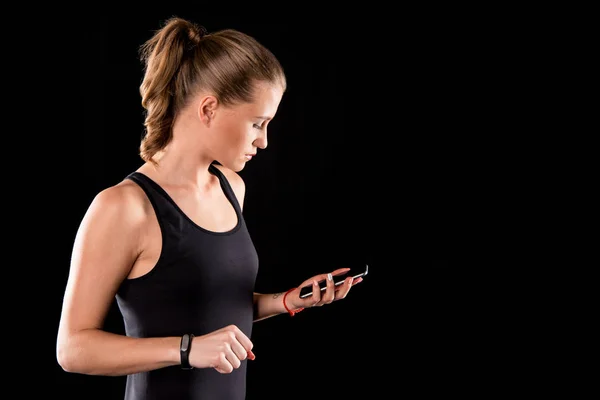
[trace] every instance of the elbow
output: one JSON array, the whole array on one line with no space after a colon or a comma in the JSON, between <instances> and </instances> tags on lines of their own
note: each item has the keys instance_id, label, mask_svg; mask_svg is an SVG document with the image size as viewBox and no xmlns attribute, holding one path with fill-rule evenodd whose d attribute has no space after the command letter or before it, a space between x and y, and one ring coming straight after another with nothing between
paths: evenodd
<instances>
[{"instance_id":1,"label":"elbow","mask_svg":"<svg viewBox=\"0 0 600 400\"><path fill-rule=\"evenodd\" d=\"M80 332L65 334L59 334L56 347L56 359L59 366L66 372L87 375L119 376L119 374L105 368L98 356L97 351L94 351L94 345L90 340L86 332L80 331Z\"/></svg>"},{"instance_id":2,"label":"elbow","mask_svg":"<svg viewBox=\"0 0 600 400\"><path fill-rule=\"evenodd\" d=\"M56 353L57 361L60 367L66 372L75 372L75 369L73 368L74 364L71 357L70 358L68 350L63 346L58 345Z\"/></svg>"},{"instance_id":3,"label":"elbow","mask_svg":"<svg viewBox=\"0 0 600 400\"><path fill-rule=\"evenodd\" d=\"M66 340L59 340L56 350L56 355L57 361L60 367L66 372L74 373L78 373L79 371L77 367L77 358L76 353Z\"/></svg>"},{"instance_id":4,"label":"elbow","mask_svg":"<svg viewBox=\"0 0 600 400\"><path fill-rule=\"evenodd\" d=\"M76 338L71 335L63 336L64 335L59 335L56 348L56 358L59 365L65 372L74 373L88 373L83 369L84 364L82 359L83 357L83 352L81 348L77 343Z\"/></svg>"}]
</instances>

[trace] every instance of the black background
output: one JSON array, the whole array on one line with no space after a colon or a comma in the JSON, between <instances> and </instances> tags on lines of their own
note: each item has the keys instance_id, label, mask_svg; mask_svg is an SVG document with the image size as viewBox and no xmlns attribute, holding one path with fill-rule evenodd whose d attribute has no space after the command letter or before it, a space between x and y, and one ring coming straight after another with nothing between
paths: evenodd
<instances>
[{"instance_id":1,"label":"black background","mask_svg":"<svg viewBox=\"0 0 600 400\"><path fill-rule=\"evenodd\" d=\"M203 24L209 31L233 27L254 36L277 55L288 75L288 88L269 131L269 147L252 160L241 173L246 182L245 217L260 257L257 292L283 291L315 274L346 266L357 268L369 263L370 273L344 300L322 308L307 310L291 318L284 314L255 324L252 338L257 358L248 365L248 399L297 398L368 395L380 398L391 391L424 395L477 393L482 384L492 379L498 346L489 344L489 310L481 305L489 273L500 260L490 228L504 211L487 206L503 195L492 186L497 171L489 167L502 121L493 114L489 91L502 85L503 75L495 73L504 61L494 58L501 49L483 22L447 20L443 9L397 17L386 10L367 15L270 18L258 14L232 15L185 10L86 15L60 34L59 43L45 60L56 72L45 105L54 111L52 134L45 152L53 170L39 170L47 209L45 225L51 233L43 259L53 261L41 284L52 293L44 298L48 308L39 355L61 398L122 398L125 377L93 377L64 372L56 362L55 343L73 238L85 210L97 192L118 182L141 164L137 154L143 119L138 89L143 75L137 49L168 16L182 16ZM124 330L117 309L113 308L104 328L117 332Z\"/></svg>"}]
</instances>

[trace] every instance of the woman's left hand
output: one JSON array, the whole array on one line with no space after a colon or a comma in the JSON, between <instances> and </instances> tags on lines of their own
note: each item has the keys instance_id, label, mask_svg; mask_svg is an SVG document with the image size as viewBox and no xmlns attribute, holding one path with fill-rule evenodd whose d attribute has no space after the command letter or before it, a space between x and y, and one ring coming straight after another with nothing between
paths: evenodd
<instances>
[{"instance_id":1,"label":"woman's left hand","mask_svg":"<svg viewBox=\"0 0 600 400\"><path fill-rule=\"evenodd\" d=\"M343 275L348 272L351 268L341 268L331 272L314 276L306 280L295 289L288 294L286 301L288 308L292 309L296 309L320 306L331 303L334 301L344 299L348 294L351 288L362 281L362 277L355 279L350 276L346 277L343 283L335 286L333 276ZM302 287L312 285L312 296L303 299L299 297ZM326 290L320 291L319 284L322 281L326 281Z\"/></svg>"}]
</instances>

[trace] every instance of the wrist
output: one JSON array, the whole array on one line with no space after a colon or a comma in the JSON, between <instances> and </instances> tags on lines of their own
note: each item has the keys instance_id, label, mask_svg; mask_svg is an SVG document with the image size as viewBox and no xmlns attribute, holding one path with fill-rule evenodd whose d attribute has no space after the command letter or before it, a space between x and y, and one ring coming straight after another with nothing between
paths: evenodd
<instances>
[{"instance_id":1,"label":"wrist","mask_svg":"<svg viewBox=\"0 0 600 400\"><path fill-rule=\"evenodd\" d=\"M192 342L194 338L194 334L184 334L181 339L180 346L180 357L181 369L188 370L194 369L193 368L190 363L189 358L192 345Z\"/></svg>"},{"instance_id":2,"label":"wrist","mask_svg":"<svg viewBox=\"0 0 600 400\"><path fill-rule=\"evenodd\" d=\"M157 357L159 357L159 362L168 366L180 364L180 348L181 336L169 336L171 337L153 338L148 338L149 343L154 342L153 348L161 353L157 353Z\"/></svg>"},{"instance_id":3,"label":"wrist","mask_svg":"<svg viewBox=\"0 0 600 400\"><path fill-rule=\"evenodd\" d=\"M296 288L292 288L285 292L285 293L282 300L284 308L286 311L290 316L294 316L295 314L304 310L304 307L299 307L293 304L290 300L290 293L297 289Z\"/></svg>"},{"instance_id":4,"label":"wrist","mask_svg":"<svg viewBox=\"0 0 600 400\"><path fill-rule=\"evenodd\" d=\"M168 347L168 360L171 364L175 365L179 365L181 360L180 352L181 336L174 337L170 337Z\"/></svg>"}]
</instances>

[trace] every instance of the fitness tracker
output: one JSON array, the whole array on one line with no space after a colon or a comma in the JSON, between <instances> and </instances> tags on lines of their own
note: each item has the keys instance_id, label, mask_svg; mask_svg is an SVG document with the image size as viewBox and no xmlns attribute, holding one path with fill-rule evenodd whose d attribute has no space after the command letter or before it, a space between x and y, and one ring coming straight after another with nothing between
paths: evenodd
<instances>
[{"instance_id":1,"label":"fitness tracker","mask_svg":"<svg viewBox=\"0 0 600 400\"><path fill-rule=\"evenodd\" d=\"M185 370L189 370L193 369L189 362L189 354L191 349L192 341L193 337L194 339L194 334L184 334L181 339L180 348L181 368Z\"/></svg>"}]
</instances>

